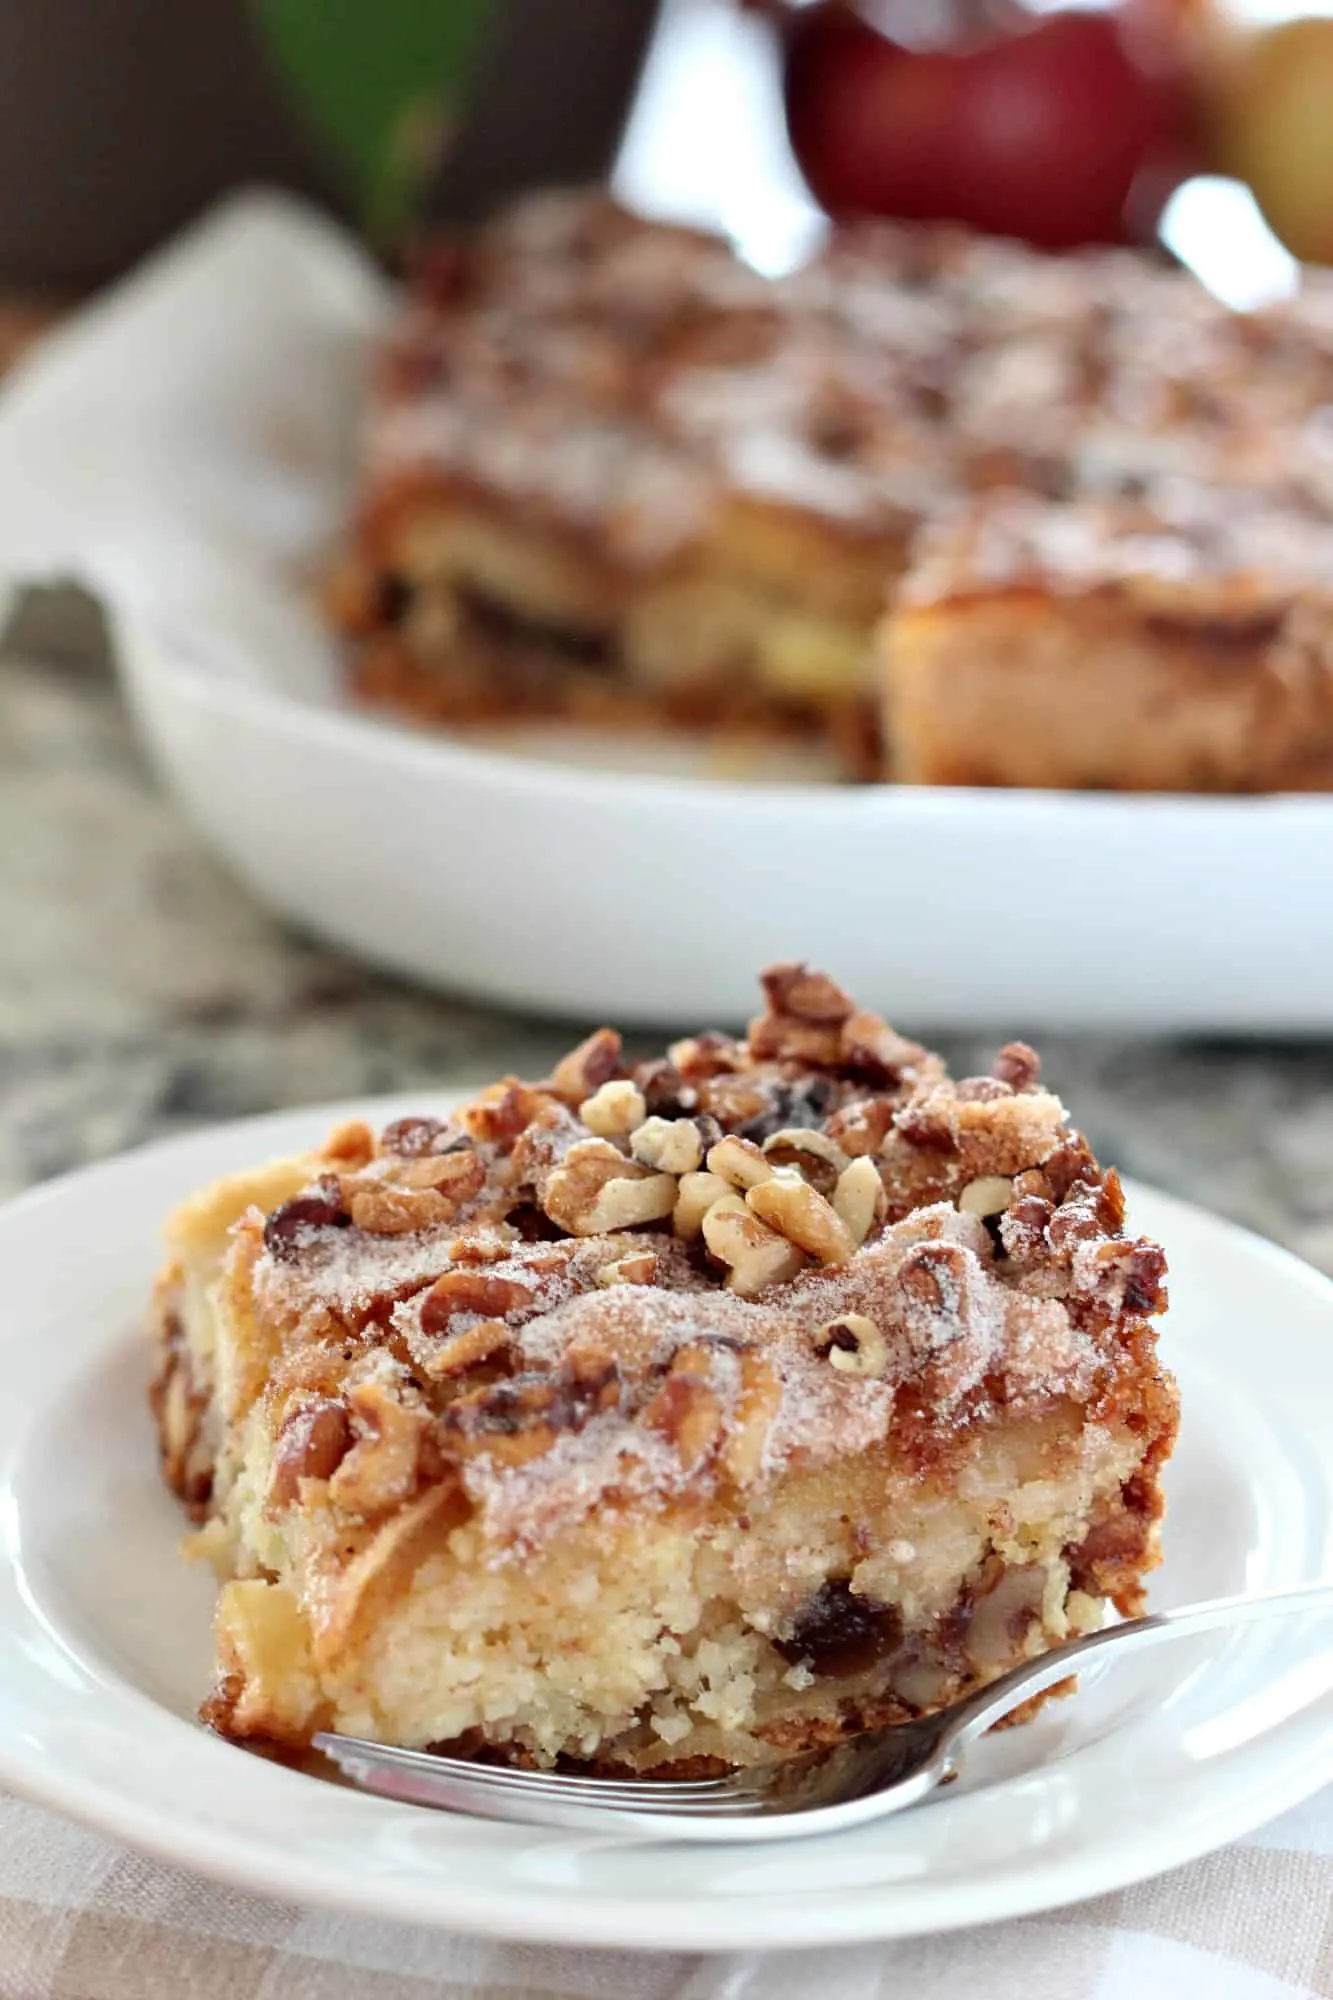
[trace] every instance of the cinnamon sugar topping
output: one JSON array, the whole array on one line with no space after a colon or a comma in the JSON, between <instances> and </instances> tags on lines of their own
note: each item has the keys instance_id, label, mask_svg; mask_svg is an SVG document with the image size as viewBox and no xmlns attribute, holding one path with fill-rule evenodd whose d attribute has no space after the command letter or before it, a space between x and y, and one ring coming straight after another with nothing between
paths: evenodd
<instances>
[{"instance_id":1,"label":"cinnamon sugar topping","mask_svg":"<svg viewBox=\"0 0 1333 2000\"><path fill-rule=\"evenodd\" d=\"M942 1452L1004 1402L1114 1393L1123 1360L1118 1328L1163 1304L1161 1252L1120 1235L1121 1194L1037 1083L1037 1059L1021 1044L1003 1051L997 1078L952 1083L937 1059L861 1010L825 976L786 964L765 978L769 1008L744 1042L698 1036L636 1082L618 1080L620 1041L607 1030L590 1037L541 1085L506 1084L448 1123L426 1117L391 1126L353 1176L320 1175L266 1219L251 1218L254 1307L281 1346L316 1337L353 1339L367 1359L402 1356L360 1391L351 1365L347 1406L310 1403L278 1456L283 1494L329 1467L347 1506L388 1505L436 1464L455 1463L489 1534L528 1547L542 1529L610 1489L670 1492L696 1481L764 1479L794 1456L814 1466L892 1430L912 1412L899 1448ZM673 1114L638 1115L655 1096ZM708 1091L707 1117L684 1107Z\"/></svg>"}]
</instances>

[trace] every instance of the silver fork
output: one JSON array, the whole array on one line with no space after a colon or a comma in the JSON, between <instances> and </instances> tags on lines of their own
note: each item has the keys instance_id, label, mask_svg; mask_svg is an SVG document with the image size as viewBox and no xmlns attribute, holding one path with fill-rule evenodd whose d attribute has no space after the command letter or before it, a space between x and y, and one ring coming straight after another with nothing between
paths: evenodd
<instances>
[{"instance_id":1,"label":"silver fork","mask_svg":"<svg viewBox=\"0 0 1333 2000\"><path fill-rule=\"evenodd\" d=\"M1118 1623L1065 1644L1014 1668L961 1702L929 1716L861 1734L830 1750L807 1752L721 1777L695 1780L596 1778L494 1766L327 1733L316 1735L314 1744L361 1788L389 1798L476 1816L594 1833L724 1843L790 1838L832 1831L893 1814L918 1803L958 1772L965 1748L1018 1705L1056 1684L1094 1654L1135 1650L1225 1627L1333 1607L1333 1582L1233 1597Z\"/></svg>"}]
</instances>

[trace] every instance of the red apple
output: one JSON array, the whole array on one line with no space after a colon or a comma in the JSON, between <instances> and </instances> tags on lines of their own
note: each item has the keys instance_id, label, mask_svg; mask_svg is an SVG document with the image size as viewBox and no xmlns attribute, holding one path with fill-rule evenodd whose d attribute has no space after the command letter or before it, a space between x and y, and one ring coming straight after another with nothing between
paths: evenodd
<instances>
[{"instance_id":1,"label":"red apple","mask_svg":"<svg viewBox=\"0 0 1333 2000\"><path fill-rule=\"evenodd\" d=\"M1053 248L1121 237L1131 192L1170 127L1169 88L1136 57L1125 25L1114 14L1071 11L980 25L953 46L909 49L878 30L847 0L820 0L790 16L786 24L785 86L788 127L797 159L815 197L834 216L871 212L913 219L955 220Z\"/></svg>"}]
</instances>

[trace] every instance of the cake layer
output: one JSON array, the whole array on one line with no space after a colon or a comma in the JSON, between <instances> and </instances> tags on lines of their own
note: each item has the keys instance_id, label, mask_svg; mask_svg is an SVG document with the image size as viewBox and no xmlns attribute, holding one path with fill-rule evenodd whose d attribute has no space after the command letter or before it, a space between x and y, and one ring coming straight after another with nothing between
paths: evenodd
<instances>
[{"instance_id":1,"label":"cake layer","mask_svg":"<svg viewBox=\"0 0 1333 2000\"><path fill-rule=\"evenodd\" d=\"M718 239L639 220L594 193L530 196L465 242L437 246L420 268L384 356L365 440L359 525L330 591L334 615L354 643L354 684L362 695L453 726L533 715L722 729L739 713L748 727L827 732L851 775L935 781L938 759L895 748L895 702L882 703L871 633L901 581L917 597L922 536L966 509L1002 541L1014 494L1073 510L1084 542L1103 533L1101 505L1131 496L1151 513L1220 496L1238 524L1225 532L1228 588L1285 540L1303 588L1322 585L1332 490L1321 413L1333 399L1333 318L1328 280L1310 275L1299 298L1263 314L1232 314L1182 272L1124 251L1056 257L947 230L861 225L835 234L804 268L774 280L749 269ZM1254 788L1286 782L1285 770L1204 755L1169 763L1181 789ZM1114 717L1101 763L1142 726L1138 669L1117 711L1122 659L1104 660L1099 706ZM1151 582L1159 563L1105 524L1101 558ZM1045 685L1051 651L1079 645L1057 617L1034 635L1033 687ZM1014 778L1002 757L988 782L1082 783L1077 759L1054 759L1052 778ZM1133 758L1086 782L1144 783ZM1214 654L1199 654L1205 697Z\"/></svg>"},{"instance_id":2,"label":"cake layer","mask_svg":"<svg viewBox=\"0 0 1333 2000\"><path fill-rule=\"evenodd\" d=\"M896 775L908 782L1209 792L1326 788L1333 782L1333 567L1333 526L1214 489L1127 501L1058 506L1010 496L923 538L918 561L880 635L884 691Z\"/></svg>"},{"instance_id":3,"label":"cake layer","mask_svg":"<svg viewBox=\"0 0 1333 2000\"><path fill-rule=\"evenodd\" d=\"M653 1061L626 1064L617 1035L601 1029L537 1085L505 1080L454 1116L341 1129L324 1150L210 1188L176 1214L156 1309L161 1358L155 1396L166 1475L203 1525L198 1542L225 1577L217 1620L218 1673L204 1714L224 1733L301 1745L319 1728L535 1761L650 1770L740 1765L934 1707L1118 1607L1133 1612L1157 1552L1161 1465L1175 1436L1176 1393L1157 1363L1150 1319L1164 1304L1161 1250L1125 1233L1119 1181L1099 1166L1020 1044L1003 1050L991 1075L960 1081L821 976L793 964L766 974L768 1007L744 1041L702 1034Z\"/></svg>"}]
</instances>

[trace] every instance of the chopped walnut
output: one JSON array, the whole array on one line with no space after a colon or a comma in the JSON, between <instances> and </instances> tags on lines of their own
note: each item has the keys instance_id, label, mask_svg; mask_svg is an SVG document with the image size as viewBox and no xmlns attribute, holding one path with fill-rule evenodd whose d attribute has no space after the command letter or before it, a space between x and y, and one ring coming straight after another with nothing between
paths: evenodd
<instances>
[{"instance_id":1,"label":"chopped walnut","mask_svg":"<svg viewBox=\"0 0 1333 2000\"><path fill-rule=\"evenodd\" d=\"M835 1069L840 1061L842 1045L840 1028L835 1024L823 1024L780 1013L769 1013L750 1022L749 1043L753 1054L760 1059L792 1063L825 1069Z\"/></svg>"},{"instance_id":2,"label":"chopped walnut","mask_svg":"<svg viewBox=\"0 0 1333 2000\"><path fill-rule=\"evenodd\" d=\"M630 1147L634 1158L642 1164L659 1171L680 1175L697 1170L703 1159L703 1139L697 1122L688 1118L669 1119L655 1116L648 1118L630 1133Z\"/></svg>"},{"instance_id":3,"label":"chopped walnut","mask_svg":"<svg viewBox=\"0 0 1333 2000\"><path fill-rule=\"evenodd\" d=\"M457 1143L457 1137L443 1121L435 1117L418 1115L400 1119L388 1125L380 1135L380 1151L408 1158L419 1157L447 1149L449 1143Z\"/></svg>"},{"instance_id":4,"label":"chopped walnut","mask_svg":"<svg viewBox=\"0 0 1333 2000\"><path fill-rule=\"evenodd\" d=\"M315 1234L328 1229L349 1227L353 1219L343 1200L340 1184L335 1176L326 1176L317 1183L317 1192L296 1196L280 1204L267 1218L263 1227L264 1245L271 1255L283 1261L293 1260Z\"/></svg>"},{"instance_id":5,"label":"chopped walnut","mask_svg":"<svg viewBox=\"0 0 1333 2000\"><path fill-rule=\"evenodd\" d=\"M951 1100L935 1090L927 1095L911 1100L895 1112L892 1122L893 1130L911 1145L929 1151L948 1154L957 1150L957 1126Z\"/></svg>"},{"instance_id":6,"label":"chopped walnut","mask_svg":"<svg viewBox=\"0 0 1333 2000\"><path fill-rule=\"evenodd\" d=\"M550 1079L550 1088L558 1096L575 1105L582 1103L619 1072L621 1065L622 1043L617 1031L604 1027L597 1030L558 1063Z\"/></svg>"},{"instance_id":7,"label":"chopped walnut","mask_svg":"<svg viewBox=\"0 0 1333 2000\"><path fill-rule=\"evenodd\" d=\"M801 1250L785 1236L768 1227L738 1194L729 1193L714 1203L703 1217L702 1232L707 1249L729 1268L727 1287L741 1297L753 1297L770 1285L792 1279L807 1262Z\"/></svg>"},{"instance_id":8,"label":"chopped walnut","mask_svg":"<svg viewBox=\"0 0 1333 2000\"><path fill-rule=\"evenodd\" d=\"M982 1219L1003 1214L1008 1208L1013 1197L1014 1183L1009 1177L998 1175L987 1175L969 1182L958 1195L959 1210Z\"/></svg>"},{"instance_id":9,"label":"chopped walnut","mask_svg":"<svg viewBox=\"0 0 1333 2000\"><path fill-rule=\"evenodd\" d=\"M679 1182L677 1199L673 1212L673 1231L678 1238L689 1239L699 1236L706 1214L718 1201L733 1194L732 1184L716 1174L706 1171L684 1173Z\"/></svg>"},{"instance_id":10,"label":"chopped walnut","mask_svg":"<svg viewBox=\"0 0 1333 2000\"><path fill-rule=\"evenodd\" d=\"M647 1114L645 1099L632 1082L621 1079L602 1084L594 1094L580 1105L578 1116L592 1133L608 1138L627 1136L643 1124Z\"/></svg>"},{"instance_id":11,"label":"chopped walnut","mask_svg":"<svg viewBox=\"0 0 1333 2000\"><path fill-rule=\"evenodd\" d=\"M732 1186L743 1189L752 1188L773 1177L774 1170L758 1146L733 1134L727 1134L710 1149L707 1156L707 1168L710 1173L725 1180Z\"/></svg>"},{"instance_id":12,"label":"chopped walnut","mask_svg":"<svg viewBox=\"0 0 1333 2000\"><path fill-rule=\"evenodd\" d=\"M824 1264L837 1265L849 1262L857 1246L850 1230L829 1201L798 1177L787 1178L785 1172L749 1189L745 1200L754 1214L802 1250Z\"/></svg>"},{"instance_id":13,"label":"chopped walnut","mask_svg":"<svg viewBox=\"0 0 1333 2000\"><path fill-rule=\"evenodd\" d=\"M899 1106L896 1098L884 1094L864 1099L856 1099L831 1115L826 1129L848 1155L855 1157L880 1153L891 1130Z\"/></svg>"},{"instance_id":14,"label":"chopped walnut","mask_svg":"<svg viewBox=\"0 0 1333 2000\"><path fill-rule=\"evenodd\" d=\"M735 1072L743 1066L743 1050L733 1037L713 1030L673 1043L667 1050L671 1065L685 1084L695 1086L706 1080Z\"/></svg>"},{"instance_id":15,"label":"chopped walnut","mask_svg":"<svg viewBox=\"0 0 1333 2000\"><path fill-rule=\"evenodd\" d=\"M954 1093L957 1100L962 1103L994 1102L1013 1095L1011 1087L995 1078L987 1076L972 1076L959 1080Z\"/></svg>"},{"instance_id":16,"label":"chopped walnut","mask_svg":"<svg viewBox=\"0 0 1333 2000\"><path fill-rule=\"evenodd\" d=\"M883 1335L872 1319L859 1312L847 1312L828 1322L819 1329L815 1337L816 1351L825 1356L836 1371L862 1377L881 1378L887 1371L887 1346Z\"/></svg>"},{"instance_id":17,"label":"chopped walnut","mask_svg":"<svg viewBox=\"0 0 1333 2000\"><path fill-rule=\"evenodd\" d=\"M675 1064L665 1058L638 1063L632 1072L634 1081L644 1097L648 1113L669 1119L690 1112L698 1099L694 1087L686 1082Z\"/></svg>"},{"instance_id":18,"label":"chopped walnut","mask_svg":"<svg viewBox=\"0 0 1333 2000\"><path fill-rule=\"evenodd\" d=\"M484 1092L462 1115L469 1132L477 1141L508 1149L552 1101L549 1093L525 1084L514 1078L508 1078Z\"/></svg>"},{"instance_id":19,"label":"chopped walnut","mask_svg":"<svg viewBox=\"0 0 1333 2000\"><path fill-rule=\"evenodd\" d=\"M671 1215L677 1202L678 1184L673 1176L655 1173L626 1158L605 1142L593 1141L571 1147L563 1164L547 1175L541 1207L551 1219L574 1235L604 1234L649 1223ZM592 1150L606 1143L606 1152Z\"/></svg>"},{"instance_id":20,"label":"chopped walnut","mask_svg":"<svg viewBox=\"0 0 1333 2000\"><path fill-rule=\"evenodd\" d=\"M1029 1263L1041 1256L1046 1248L1045 1232L1053 1213L1053 1206L1049 1199L1037 1193L1017 1194L999 1222L1001 1244L1006 1254L1016 1263Z\"/></svg>"},{"instance_id":21,"label":"chopped walnut","mask_svg":"<svg viewBox=\"0 0 1333 2000\"><path fill-rule=\"evenodd\" d=\"M784 1127L768 1136L762 1143L763 1156L773 1167L786 1166L796 1168L810 1184L827 1196L831 1194L839 1176L848 1164L848 1156L837 1142L820 1129L807 1127Z\"/></svg>"},{"instance_id":22,"label":"chopped walnut","mask_svg":"<svg viewBox=\"0 0 1333 2000\"><path fill-rule=\"evenodd\" d=\"M609 1262L598 1270L596 1277L597 1285L602 1288L618 1285L652 1285L657 1277L659 1261L657 1254L651 1251L642 1251L627 1254Z\"/></svg>"},{"instance_id":23,"label":"chopped walnut","mask_svg":"<svg viewBox=\"0 0 1333 2000\"><path fill-rule=\"evenodd\" d=\"M616 1405L620 1392L619 1374L613 1359L605 1359L598 1365L576 1370L569 1355L565 1371L557 1375L529 1372L479 1388L449 1404L438 1420L437 1435L443 1453L460 1457L488 1456L501 1466L518 1466L548 1452L562 1433L579 1430L597 1414Z\"/></svg>"},{"instance_id":24,"label":"chopped walnut","mask_svg":"<svg viewBox=\"0 0 1333 2000\"><path fill-rule=\"evenodd\" d=\"M885 1208L885 1191L879 1170L872 1158L860 1156L848 1163L837 1179L832 1196L833 1207L858 1246L864 1242Z\"/></svg>"}]
</instances>

